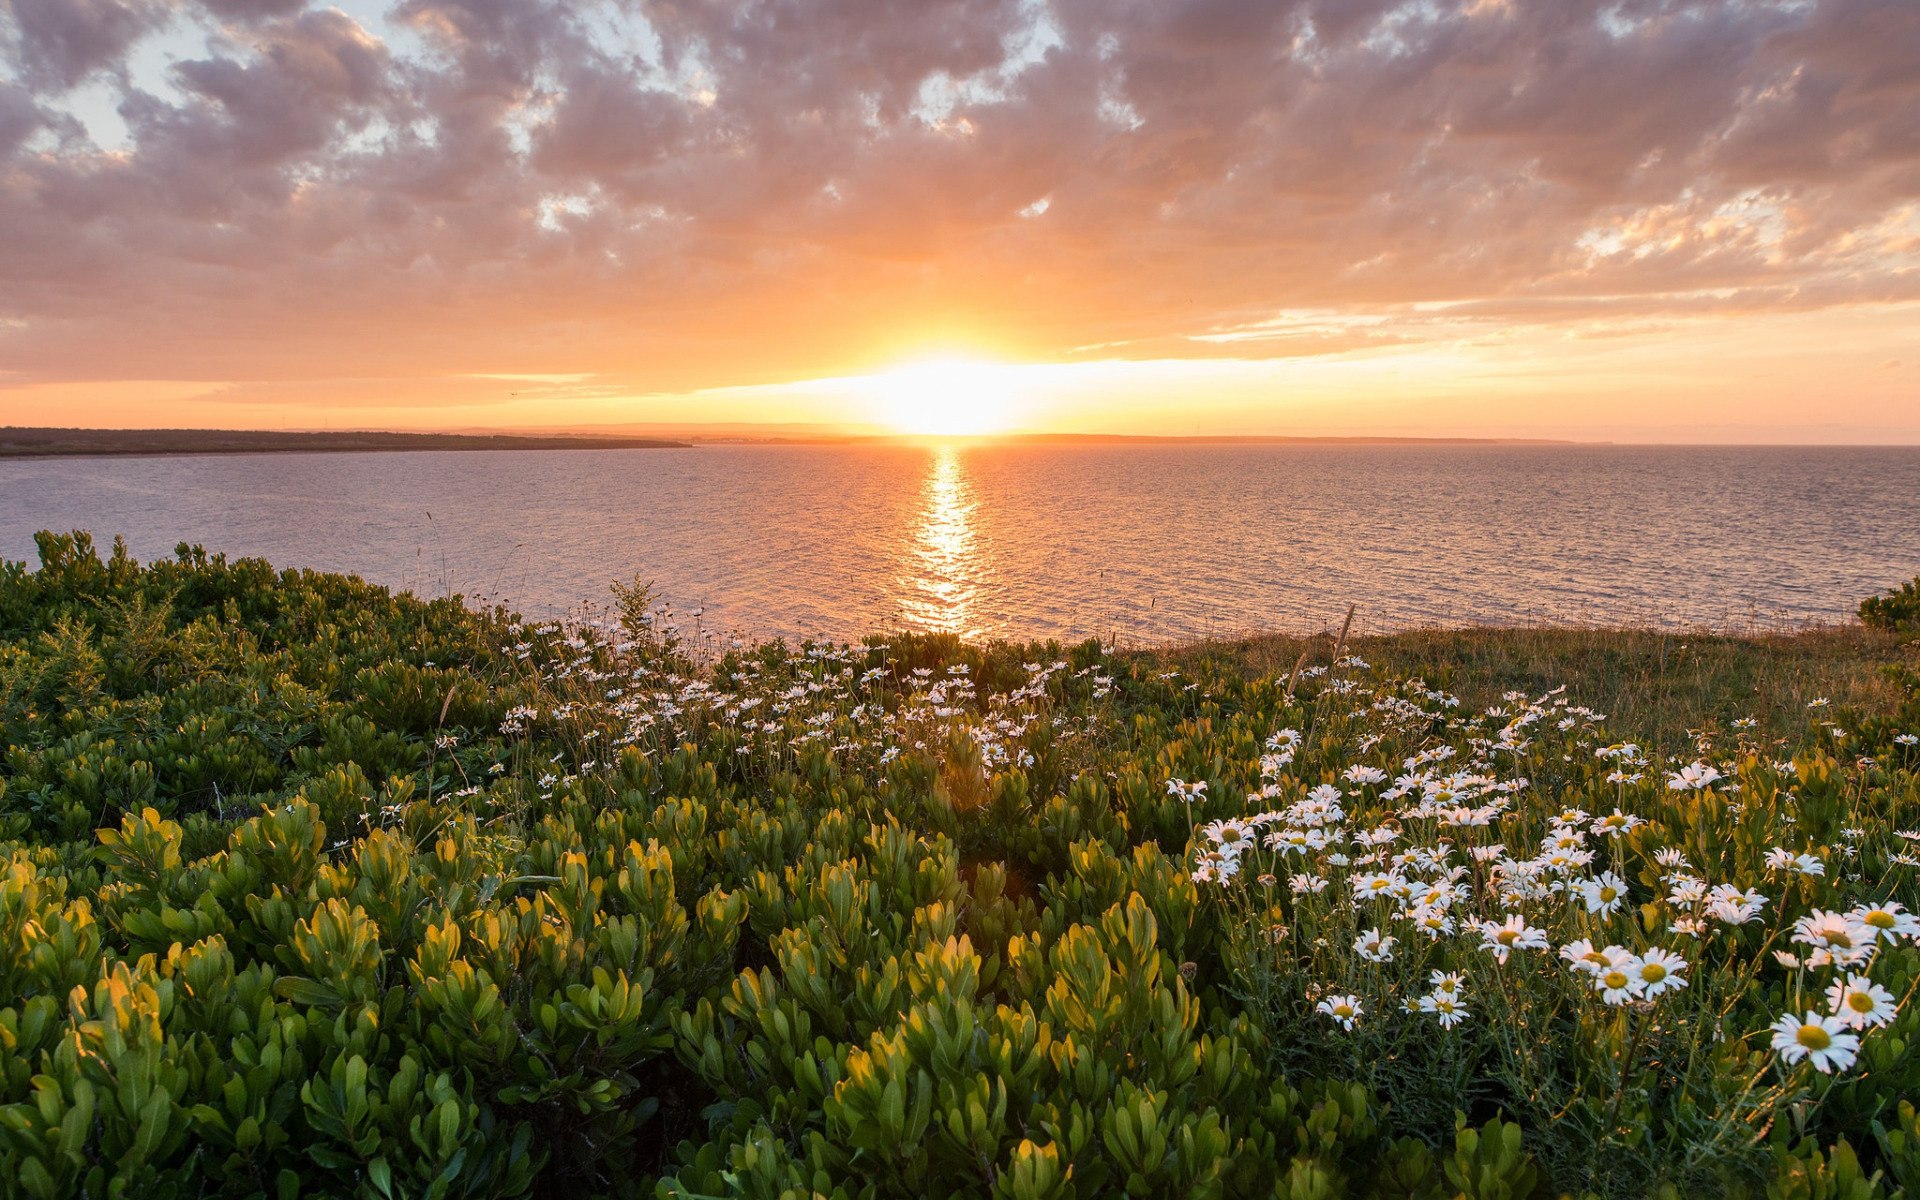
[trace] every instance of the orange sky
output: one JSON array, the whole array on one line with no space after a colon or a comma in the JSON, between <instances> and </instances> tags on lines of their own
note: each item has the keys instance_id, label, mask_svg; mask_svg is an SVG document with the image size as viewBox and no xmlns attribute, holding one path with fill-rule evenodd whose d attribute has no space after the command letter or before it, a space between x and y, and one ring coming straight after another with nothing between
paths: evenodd
<instances>
[{"instance_id":1,"label":"orange sky","mask_svg":"<svg viewBox=\"0 0 1920 1200\"><path fill-rule=\"evenodd\" d=\"M1457 434L1694 441L1920 441L1920 7L1909 0L1555 0L1297 0L689 0L595 5L544 0L416 0L323 7L292 0L16 0L0 18L0 423L132 426L463 428L757 422L873 428L953 426L1120 432Z\"/></svg>"}]
</instances>

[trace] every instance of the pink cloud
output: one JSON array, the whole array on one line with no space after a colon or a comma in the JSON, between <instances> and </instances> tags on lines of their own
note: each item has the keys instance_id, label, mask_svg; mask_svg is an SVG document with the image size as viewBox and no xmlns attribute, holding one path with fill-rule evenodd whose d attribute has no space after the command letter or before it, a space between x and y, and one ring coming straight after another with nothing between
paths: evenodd
<instances>
[{"instance_id":1,"label":"pink cloud","mask_svg":"<svg viewBox=\"0 0 1920 1200\"><path fill-rule=\"evenodd\" d=\"M662 387L707 386L830 372L918 338L962 337L1041 358L1118 342L1118 353L1218 355L1211 336L1300 308L1369 312L1438 303L1517 319L1594 306L1649 320L1699 311L1812 308L1913 297L1920 170L1920 9L1907 0L1387 4L1378 0L1053 0L702 0L601 7L536 0L405 0L380 29L296 0L230 0L179 10L124 0L13 0L3 47L15 84L0 86L0 354L34 378L317 379L512 370L612 371ZM110 81L132 144L108 154L78 136L69 100L85 80ZM142 87L129 63L145 40L199 29L209 49L173 63L167 89ZM1232 353L1289 353L1286 337L1235 341Z\"/></svg>"}]
</instances>

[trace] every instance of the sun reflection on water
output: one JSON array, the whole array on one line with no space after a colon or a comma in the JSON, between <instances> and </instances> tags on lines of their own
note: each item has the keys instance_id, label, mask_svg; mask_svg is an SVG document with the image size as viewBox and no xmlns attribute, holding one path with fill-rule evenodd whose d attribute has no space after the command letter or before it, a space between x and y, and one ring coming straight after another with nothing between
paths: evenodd
<instances>
[{"instance_id":1,"label":"sun reflection on water","mask_svg":"<svg viewBox=\"0 0 1920 1200\"><path fill-rule=\"evenodd\" d=\"M977 632L980 569L973 519L976 504L974 491L958 452L945 444L934 449L924 484L922 514L906 563L911 575L902 581L902 613L909 625L926 630L972 636Z\"/></svg>"}]
</instances>

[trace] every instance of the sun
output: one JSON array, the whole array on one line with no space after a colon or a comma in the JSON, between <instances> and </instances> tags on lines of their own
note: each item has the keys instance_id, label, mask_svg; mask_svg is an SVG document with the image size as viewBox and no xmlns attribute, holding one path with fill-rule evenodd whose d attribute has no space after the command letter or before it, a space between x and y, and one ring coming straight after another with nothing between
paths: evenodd
<instances>
[{"instance_id":1,"label":"sun","mask_svg":"<svg viewBox=\"0 0 1920 1200\"><path fill-rule=\"evenodd\" d=\"M903 433L925 436L976 436L1005 430L1011 415L1015 372L1003 365L960 359L935 359L908 364L871 377L884 421Z\"/></svg>"}]
</instances>

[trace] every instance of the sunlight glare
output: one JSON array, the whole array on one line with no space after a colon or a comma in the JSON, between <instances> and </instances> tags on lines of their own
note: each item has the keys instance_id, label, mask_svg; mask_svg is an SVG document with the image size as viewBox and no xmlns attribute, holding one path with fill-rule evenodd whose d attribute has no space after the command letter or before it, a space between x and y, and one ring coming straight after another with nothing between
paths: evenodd
<instances>
[{"instance_id":1,"label":"sunlight glare","mask_svg":"<svg viewBox=\"0 0 1920 1200\"><path fill-rule=\"evenodd\" d=\"M960 452L944 444L932 451L924 487L924 510L914 540L912 557L904 560L902 611L908 622L917 628L978 638L983 631L975 626L975 609L984 564L975 546L974 517L976 498Z\"/></svg>"},{"instance_id":2,"label":"sunlight glare","mask_svg":"<svg viewBox=\"0 0 1920 1200\"><path fill-rule=\"evenodd\" d=\"M989 363L944 358L911 364L872 377L884 421L903 433L932 436L974 436L1002 431L1010 420L1016 369Z\"/></svg>"}]
</instances>

